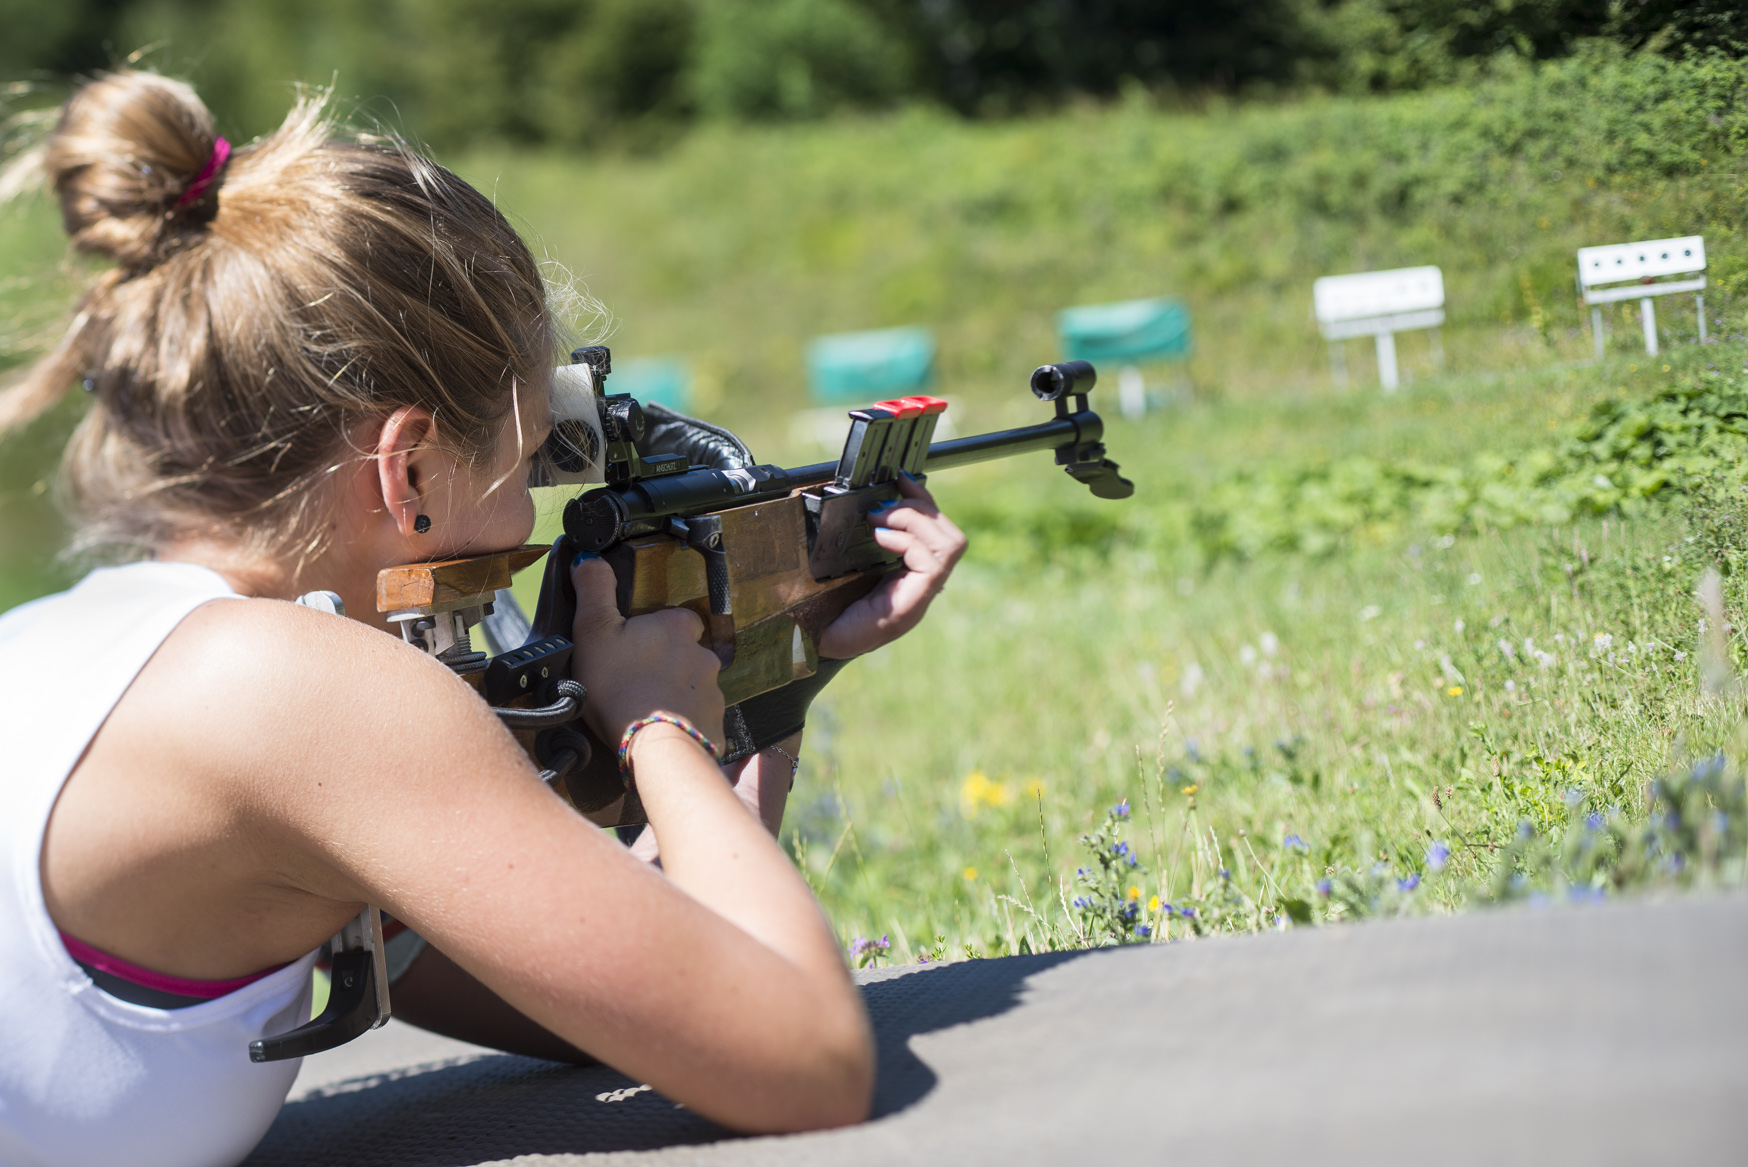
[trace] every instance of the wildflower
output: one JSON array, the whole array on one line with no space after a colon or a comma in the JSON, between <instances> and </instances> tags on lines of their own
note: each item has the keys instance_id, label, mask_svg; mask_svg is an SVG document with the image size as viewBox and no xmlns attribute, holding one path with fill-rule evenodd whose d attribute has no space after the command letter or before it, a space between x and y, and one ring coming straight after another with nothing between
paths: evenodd
<instances>
[{"instance_id":1,"label":"wildflower","mask_svg":"<svg viewBox=\"0 0 1748 1167\"><path fill-rule=\"evenodd\" d=\"M1450 848L1446 843L1439 841L1433 843L1428 849L1426 855L1426 865L1433 871L1441 871L1448 863L1450 856Z\"/></svg>"},{"instance_id":2,"label":"wildflower","mask_svg":"<svg viewBox=\"0 0 1748 1167\"><path fill-rule=\"evenodd\" d=\"M1452 686L1447 689L1447 695L1453 697L1461 696L1465 690L1460 686Z\"/></svg>"},{"instance_id":3,"label":"wildflower","mask_svg":"<svg viewBox=\"0 0 1748 1167\"><path fill-rule=\"evenodd\" d=\"M1510 692L1516 692L1516 687L1515 682L1511 680L1507 680L1504 684L1505 691Z\"/></svg>"},{"instance_id":4,"label":"wildflower","mask_svg":"<svg viewBox=\"0 0 1748 1167\"><path fill-rule=\"evenodd\" d=\"M1005 805L1011 800L1012 790L1007 784L990 780L982 770L973 769L964 779L960 791L961 811L967 817L973 817L984 808L997 808Z\"/></svg>"},{"instance_id":5,"label":"wildflower","mask_svg":"<svg viewBox=\"0 0 1748 1167\"><path fill-rule=\"evenodd\" d=\"M1147 909L1150 914L1154 914L1158 912L1161 904L1160 898L1156 895L1151 897L1148 902Z\"/></svg>"},{"instance_id":6,"label":"wildflower","mask_svg":"<svg viewBox=\"0 0 1748 1167\"><path fill-rule=\"evenodd\" d=\"M1263 654L1269 657L1275 656L1278 652L1280 647L1278 638L1272 632L1264 631L1259 638L1259 646Z\"/></svg>"},{"instance_id":7,"label":"wildflower","mask_svg":"<svg viewBox=\"0 0 1748 1167\"><path fill-rule=\"evenodd\" d=\"M1130 810L1130 805L1126 797L1113 806L1110 813L1115 817L1121 819L1125 819L1129 816Z\"/></svg>"},{"instance_id":8,"label":"wildflower","mask_svg":"<svg viewBox=\"0 0 1748 1167\"><path fill-rule=\"evenodd\" d=\"M1381 607L1375 604L1365 606L1359 614L1359 618L1362 622L1372 620L1381 614Z\"/></svg>"},{"instance_id":9,"label":"wildflower","mask_svg":"<svg viewBox=\"0 0 1748 1167\"><path fill-rule=\"evenodd\" d=\"M1246 667L1252 667L1257 663L1258 655L1256 649L1248 644L1246 644L1241 647L1239 654L1239 658L1242 665Z\"/></svg>"},{"instance_id":10,"label":"wildflower","mask_svg":"<svg viewBox=\"0 0 1748 1167\"><path fill-rule=\"evenodd\" d=\"M1593 654L1608 652L1613 646L1612 635L1598 632L1593 636Z\"/></svg>"},{"instance_id":11,"label":"wildflower","mask_svg":"<svg viewBox=\"0 0 1748 1167\"><path fill-rule=\"evenodd\" d=\"M1301 837L1296 834L1287 834L1283 840L1283 847L1290 849L1305 849L1306 845Z\"/></svg>"},{"instance_id":12,"label":"wildflower","mask_svg":"<svg viewBox=\"0 0 1748 1167\"><path fill-rule=\"evenodd\" d=\"M849 947L849 957L862 963L889 952L891 946L888 934L883 934L878 941L859 936L854 938Z\"/></svg>"},{"instance_id":13,"label":"wildflower","mask_svg":"<svg viewBox=\"0 0 1748 1167\"><path fill-rule=\"evenodd\" d=\"M1077 909L1084 909L1090 906L1091 901L1086 897L1075 897L1071 902L1072 906Z\"/></svg>"},{"instance_id":14,"label":"wildflower","mask_svg":"<svg viewBox=\"0 0 1748 1167\"><path fill-rule=\"evenodd\" d=\"M1144 939L1150 937L1151 933L1151 929L1150 925L1144 923L1138 925L1135 930L1136 935Z\"/></svg>"},{"instance_id":15,"label":"wildflower","mask_svg":"<svg viewBox=\"0 0 1748 1167\"><path fill-rule=\"evenodd\" d=\"M1131 900L1139 900L1140 896L1140 890L1138 886L1132 885L1129 890L1128 897Z\"/></svg>"},{"instance_id":16,"label":"wildflower","mask_svg":"<svg viewBox=\"0 0 1748 1167\"><path fill-rule=\"evenodd\" d=\"M1517 828L1517 835L1519 839L1527 840L1531 838L1535 835L1535 830L1532 824L1527 820L1520 822Z\"/></svg>"},{"instance_id":17,"label":"wildflower","mask_svg":"<svg viewBox=\"0 0 1748 1167\"><path fill-rule=\"evenodd\" d=\"M1453 622L1453 631L1460 634L1466 629L1465 621L1459 618Z\"/></svg>"},{"instance_id":18,"label":"wildflower","mask_svg":"<svg viewBox=\"0 0 1748 1167\"><path fill-rule=\"evenodd\" d=\"M1196 912L1194 908L1187 907L1180 909L1179 913L1182 918L1188 919L1192 919L1196 918Z\"/></svg>"},{"instance_id":19,"label":"wildflower","mask_svg":"<svg viewBox=\"0 0 1748 1167\"><path fill-rule=\"evenodd\" d=\"M1421 881L1418 873L1411 873L1407 878L1397 880L1398 890L1405 893L1413 891L1417 889Z\"/></svg>"},{"instance_id":20,"label":"wildflower","mask_svg":"<svg viewBox=\"0 0 1748 1167\"><path fill-rule=\"evenodd\" d=\"M1131 850L1129 844L1125 841L1120 840L1114 846L1112 852L1113 856L1117 858L1124 858L1129 856Z\"/></svg>"},{"instance_id":21,"label":"wildflower","mask_svg":"<svg viewBox=\"0 0 1748 1167\"><path fill-rule=\"evenodd\" d=\"M968 866L963 869L962 875L963 879L968 882L973 882L977 879L978 875L977 869L973 866Z\"/></svg>"},{"instance_id":22,"label":"wildflower","mask_svg":"<svg viewBox=\"0 0 1748 1167\"><path fill-rule=\"evenodd\" d=\"M1585 823L1586 828L1592 831L1600 830L1604 823L1604 816L1598 812L1593 812L1586 816Z\"/></svg>"},{"instance_id":23,"label":"wildflower","mask_svg":"<svg viewBox=\"0 0 1748 1167\"><path fill-rule=\"evenodd\" d=\"M1220 868L1218 874L1222 880L1230 880L1231 877L1228 869Z\"/></svg>"},{"instance_id":24,"label":"wildflower","mask_svg":"<svg viewBox=\"0 0 1748 1167\"><path fill-rule=\"evenodd\" d=\"M1199 784L1193 783L1182 788L1181 793L1187 796L1194 795L1199 788Z\"/></svg>"},{"instance_id":25,"label":"wildflower","mask_svg":"<svg viewBox=\"0 0 1748 1167\"><path fill-rule=\"evenodd\" d=\"M1515 661L1516 657L1515 650L1509 641L1502 638L1497 641L1498 648L1508 661Z\"/></svg>"},{"instance_id":26,"label":"wildflower","mask_svg":"<svg viewBox=\"0 0 1748 1167\"><path fill-rule=\"evenodd\" d=\"M1316 882L1315 889L1320 897L1326 898L1331 894L1332 888L1331 879L1325 878Z\"/></svg>"}]
</instances>

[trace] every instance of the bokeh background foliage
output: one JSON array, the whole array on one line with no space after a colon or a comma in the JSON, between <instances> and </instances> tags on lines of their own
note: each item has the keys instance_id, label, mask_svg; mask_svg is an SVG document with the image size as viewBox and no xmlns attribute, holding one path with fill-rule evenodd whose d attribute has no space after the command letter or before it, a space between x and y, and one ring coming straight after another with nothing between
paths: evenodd
<instances>
[{"instance_id":1,"label":"bokeh background foliage","mask_svg":"<svg viewBox=\"0 0 1748 1167\"><path fill-rule=\"evenodd\" d=\"M683 355L694 367L700 411L743 432L763 458L793 463L823 456L786 423L805 402L800 351L816 332L927 322L941 339L940 384L964 430L1034 419L1023 376L1055 353L1053 313L1069 304L1173 292L1194 308L1197 353L1187 370L1149 370L1191 392L1165 413L1111 424L1109 444L1140 490L1124 504L1099 503L1039 459L940 475L939 495L972 535L972 553L921 633L850 668L818 707L786 839L846 935L890 933L892 957L1008 951L1101 939L1095 919L1169 935L1573 892L1740 877L1719 858L1740 836L1690 812L1736 807L1742 691L1723 677L1741 665L1744 428L1743 243L1748 141L1737 18L1727 5L1365 3L1216 5L730 0L305 3L0 3L0 61L20 111L52 101L70 75L154 44L146 59L194 79L238 139L276 124L297 80L325 84L488 189L544 255L611 308L616 353ZM1444 267L1451 306L1439 376L1419 335L1402 338L1406 391L1379 399L1364 345L1349 346L1354 385L1332 384L1309 312L1309 283L1321 274L1430 262ZM1699 349L1687 300L1663 301L1665 360L1644 359L1632 307L1611 311L1606 359L1594 364L1571 279L1576 246L1690 233L1708 238L1712 345ZM75 399L0 448L0 609L65 583L52 461L83 403ZM52 205L38 197L0 209L0 372L52 344L87 268L65 254ZM1718 569L1725 640L1705 681L1695 582ZM1071 906L1089 832L1115 872L1091 910Z\"/></svg>"},{"instance_id":2,"label":"bokeh background foliage","mask_svg":"<svg viewBox=\"0 0 1748 1167\"><path fill-rule=\"evenodd\" d=\"M342 90L396 111L426 140L448 148L483 141L570 144L611 140L648 144L670 140L677 126L699 119L790 119L921 102L985 117L1035 111L1077 96L1103 97L1138 89L1164 94L1265 93L1315 88L1352 92L1409 89L1471 77L1501 61L1557 59L1593 38L1680 55L1704 48L1739 53L1748 33L1739 5L1641 0L1208 0L498 0L386 0L366 5L337 0L0 0L0 77L52 79L102 67L145 47L159 66L196 79L229 130L246 138L275 124L289 83L341 77Z\"/></svg>"}]
</instances>

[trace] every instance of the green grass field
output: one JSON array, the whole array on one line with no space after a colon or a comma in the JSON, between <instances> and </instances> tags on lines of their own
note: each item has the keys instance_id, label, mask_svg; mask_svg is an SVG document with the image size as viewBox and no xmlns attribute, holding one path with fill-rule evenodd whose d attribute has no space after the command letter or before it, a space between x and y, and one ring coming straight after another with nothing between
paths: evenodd
<instances>
[{"instance_id":1,"label":"green grass field","mask_svg":"<svg viewBox=\"0 0 1748 1167\"><path fill-rule=\"evenodd\" d=\"M1111 420L1109 446L1139 489L1128 502L1098 502L1039 457L938 475L937 495L974 538L970 557L919 633L847 670L815 708L786 838L846 938L890 936L890 959L1016 951L1130 936L1144 922L1155 937L1663 884L1741 878L1735 766L1653 794L1652 784L1733 743L1741 703L1727 670L1735 662L1741 406L1744 143L1740 65L1589 56L1462 91L1169 111L1131 105L1011 123L963 123L924 113L775 129L705 128L656 157L481 154L450 161L499 200L545 257L610 308L616 356L680 354L696 369L700 410L741 430L763 459L793 463L822 456L791 438L788 418L805 403L800 346L818 331L928 322L941 337L941 391L965 432L1041 417L1024 384L1031 367L1055 356L1053 312L1069 304L1169 292L1187 297L1197 317L1190 400L1136 422ZM1406 389L1388 398L1367 385L1370 355L1352 346L1353 387L1334 386L1309 316L1309 283L1320 274L1430 262L1444 266L1450 298L1446 373L1434 377L1423 337L1403 338ZM1697 347L1686 298L1664 302L1666 356L1647 361L1628 313L1615 313L1609 359L1593 365L1569 278L1577 245L1689 233L1708 236L1713 346ZM75 401L0 450L0 608L63 584L75 569L56 563L51 458L81 404ZM0 368L49 344L79 269L61 258L54 216L42 202L0 213ZM1693 591L1708 566L1724 568L1725 648L1708 649ZM1130 810L1097 845L1103 864L1077 842L1125 798Z\"/></svg>"}]
</instances>

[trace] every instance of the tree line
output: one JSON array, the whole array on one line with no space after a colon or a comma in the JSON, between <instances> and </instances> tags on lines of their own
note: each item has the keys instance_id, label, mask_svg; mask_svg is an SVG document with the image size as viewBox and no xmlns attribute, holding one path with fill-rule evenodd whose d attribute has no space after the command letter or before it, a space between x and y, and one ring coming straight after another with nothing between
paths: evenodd
<instances>
[{"instance_id":1,"label":"tree line","mask_svg":"<svg viewBox=\"0 0 1748 1167\"><path fill-rule=\"evenodd\" d=\"M1081 97L1104 99L1125 93L1240 94L1312 88L1348 92L1403 90L1449 82L1507 60L1559 58L1593 37L1667 54L1748 52L1748 3L1743 0L377 0L367 5L348 0L0 0L0 82L29 82L38 96L134 56L196 82L228 131L246 136L276 124L293 80L326 84L424 139L447 146L489 139L564 145L661 141L699 119L786 120L925 102L981 118L1023 114Z\"/></svg>"}]
</instances>

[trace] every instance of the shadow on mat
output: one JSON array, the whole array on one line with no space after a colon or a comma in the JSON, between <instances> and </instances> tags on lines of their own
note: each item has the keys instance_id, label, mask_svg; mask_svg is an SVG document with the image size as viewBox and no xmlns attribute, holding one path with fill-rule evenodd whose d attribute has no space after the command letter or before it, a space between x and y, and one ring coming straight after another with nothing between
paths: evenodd
<instances>
[{"instance_id":1,"label":"shadow on mat","mask_svg":"<svg viewBox=\"0 0 1748 1167\"><path fill-rule=\"evenodd\" d=\"M567 1066L509 1055L492 1055L362 1078L338 1084L286 1106L244 1167L308 1167L339 1160L389 1167L462 1167L524 1155L640 1150L716 1141L736 1136L608 1068ZM911 1037L999 1015L1016 1006L1024 979L1052 966L1087 954L1073 951L949 964L868 981L862 987L876 1030L879 1064L874 1117L888 1116L921 1101L934 1087L938 1078L907 1046Z\"/></svg>"}]
</instances>

